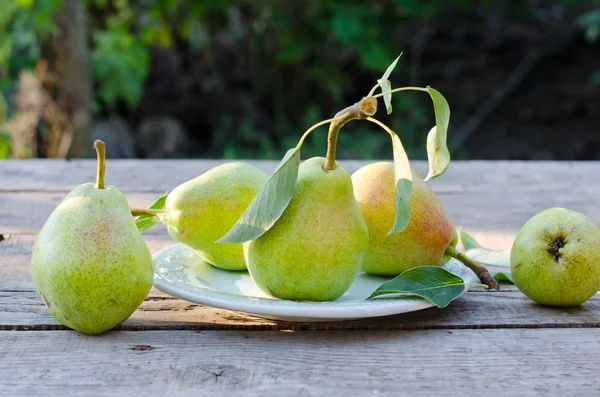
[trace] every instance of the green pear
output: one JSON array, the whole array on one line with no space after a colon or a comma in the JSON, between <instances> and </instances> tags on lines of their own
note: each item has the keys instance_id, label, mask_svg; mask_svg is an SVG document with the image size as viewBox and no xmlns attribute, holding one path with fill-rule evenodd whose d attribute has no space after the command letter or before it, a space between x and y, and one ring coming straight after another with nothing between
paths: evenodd
<instances>
[{"instance_id":1,"label":"green pear","mask_svg":"<svg viewBox=\"0 0 600 397\"><path fill-rule=\"evenodd\" d=\"M448 247L456 246L457 238L456 230L443 208L439 200L431 188L417 173L413 171L413 189L410 201L410 221L406 229L401 232L388 236L389 231L393 225L395 213L395 183L393 162L378 162L362 167L353 174L354 194L361 212L369 228L370 242L364 257L363 270L376 275L395 276L412 267L444 264L449 258L446 254Z\"/></svg>"},{"instance_id":2,"label":"green pear","mask_svg":"<svg viewBox=\"0 0 600 397\"><path fill-rule=\"evenodd\" d=\"M243 244L250 274L258 286L265 292L281 299L308 301L328 301L337 299L347 290L360 270L365 250L369 239L367 226L353 197L352 182L348 173L341 166L329 171L324 170L325 158L317 157L303 162L300 167L294 195L284 213L268 231L257 239Z\"/></svg>"},{"instance_id":3,"label":"green pear","mask_svg":"<svg viewBox=\"0 0 600 397\"><path fill-rule=\"evenodd\" d=\"M526 222L518 234L511 249L511 271L515 285L528 297L541 304L555 306L576 306L586 301L600 289L600 228L589 218L581 213L561 208L551 208L539 213Z\"/></svg>"},{"instance_id":4,"label":"green pear","mask_svg":"<svg viewBox=\"0 0 600 397\"><path fill-rule=\"evenodd\" d=\"M112 328L126 320L143 301L152 286L153 276L153 264L151 255L135 224L124 195L115 187L104 187L104 144L97 140L95 144L98 154L98 174L97 185L89 183L78 186L65 197L53 212L41 229L33 248L31 263L31 270L35 286L52 314L61 323L77 331L88 334L99 334Z\"/></svg>"},{"instance_id":5,"label":"green pear","mask_svg":"<svg viewBox=\"0 0 600 397\"><path fill-rule=\"evenodd\" d=\"M158 213L159 220L168 226L168 231L172 238L189 246L196 254L209 263L221 269L237 271L246 269L242 245L229 243L214 243L231 229L269 177L267 173L257 167L241 162L234 162L218 166L197 177L178 186L168 196L163 211Z\"/></svg>"}]
</instances>

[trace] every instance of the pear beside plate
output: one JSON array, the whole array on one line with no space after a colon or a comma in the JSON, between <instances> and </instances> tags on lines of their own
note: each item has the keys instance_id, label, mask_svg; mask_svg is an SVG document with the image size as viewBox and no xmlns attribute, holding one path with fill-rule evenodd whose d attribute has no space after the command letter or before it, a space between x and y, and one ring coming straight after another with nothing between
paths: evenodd
<instances>
[{"instance_id":1,"label":"pear beside plate","mask_svg":"<svg viewBox=\"0 0 600 397\"><path fill-rule=\"evenodd\" d=\"M342 297L333 302L301 302L276 299L263 293L256 285L247 272L233 272L219 269L209 264L196 255L185 244L175 244L158 252L153 255L155 272L154 279L154 286L166 293L185 300L203 305L246 313L277 320L304 322L320 322L343 321L405 313L433 307L432 303L417 297L409 297L386 299L365 300L379 285L392 278L375 276L362 272ZM479 283L475 274L461 263L452 259L443 267L470 283Z\"/></svg>"}]
</instances>

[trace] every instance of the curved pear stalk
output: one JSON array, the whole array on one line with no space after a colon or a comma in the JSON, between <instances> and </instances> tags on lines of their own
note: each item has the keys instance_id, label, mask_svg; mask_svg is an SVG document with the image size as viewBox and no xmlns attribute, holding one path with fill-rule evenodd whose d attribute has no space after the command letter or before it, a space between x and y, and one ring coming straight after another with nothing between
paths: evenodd
<instances>
[{"instance_id":1,"label":"curved pear stalk","mask_svg":"<svg viewBox=\"0 0 600 397\"><path fill-rule=\"evenodd\" d=\"M480 281L491 289L498 291L500 291L499 284L489 272L485 267L479 264L464 254L461 253L451 246L448 246L445 251L445 254L459 261L472 270L476 274Z\"/></svg>"}]
</instances>

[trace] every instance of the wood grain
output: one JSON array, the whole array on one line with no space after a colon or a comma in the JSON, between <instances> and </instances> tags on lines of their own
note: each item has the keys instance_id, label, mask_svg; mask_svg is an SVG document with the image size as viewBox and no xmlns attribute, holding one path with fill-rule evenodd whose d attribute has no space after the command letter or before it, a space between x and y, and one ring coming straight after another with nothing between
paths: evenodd
<instances>
[{"instance_id":1,"label":"wood grain","mask_svg":"<svg viewBox=\"0 0 600 397\"><path fill-rule=\"evenodd\" d=\"M330 332L298 332L190 331L112 332L94 338L67 331L0 332L0 395L139 396L296 396L300 397L342 395L347 397L373 395L461 396L478 394L512 396L569 395L577 396L598 395L600 388L600 360L590 351L599 351L600 329L564 329L559 331L544 329L505 329L501 330L461 330Z\"/></svg>"},{"instance_id":2,"label":"wood grain","mask_svg":"<svg viewBox=\"0 0 600 397\"><path fill-rule=\"evenodd\" d=\"M199 305L169 296L154 289L139 309L118 329L134 331L169 330L229 330L233 329L258 330L394 330L490 328L567 328L580 327L595 328L600 327L600 296L596 295L584 304L574 308L552 308L535 304L513 287L501 292L471 291L444 309L433 308L421 311L399 315L353 321L324 323L297 323L270 320L247 314ZM0 330L62 330L66 329L52 317L35 290L0 290Z\"/></svg>"}]
</instances>

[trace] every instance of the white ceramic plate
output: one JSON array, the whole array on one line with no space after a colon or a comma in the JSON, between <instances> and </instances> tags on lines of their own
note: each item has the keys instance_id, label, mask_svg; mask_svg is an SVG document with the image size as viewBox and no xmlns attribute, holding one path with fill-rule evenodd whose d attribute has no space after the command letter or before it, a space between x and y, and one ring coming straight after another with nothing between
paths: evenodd
<instances>
[{"instance_id":1,"label":"white ceramic plate","mask_svg":"<svg viewBox=\"0 0 600 397\"><path fill-rule=\"evenodd\" d=\"M290 321L339 321L399 314L433 307L428 301L416 297L404 298L365 300L378 286L389 278L374 276L364 273L360 274L346 293L334 302L300 302L276 299L265 294L256 285L247 272L232 272L215 268L197 256L184 244L176 244L154 254L155 275L154 284L157 288L169 294L185 300L209 306L252 314L262 317ZM461 263L454 259L443 266L451 272L461 277L467 282L475 283L479 282L475 274Z\"/></svg>"}]
</instances>

